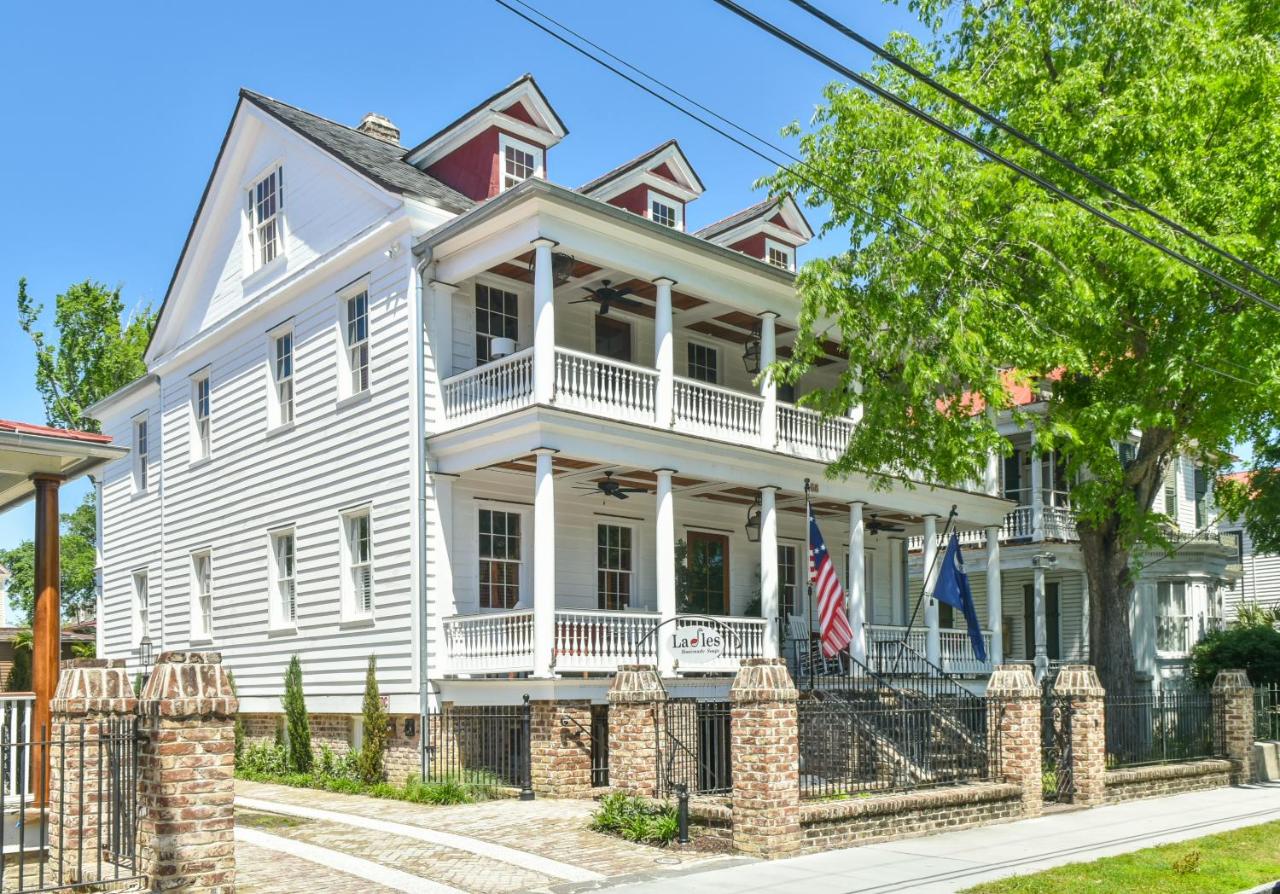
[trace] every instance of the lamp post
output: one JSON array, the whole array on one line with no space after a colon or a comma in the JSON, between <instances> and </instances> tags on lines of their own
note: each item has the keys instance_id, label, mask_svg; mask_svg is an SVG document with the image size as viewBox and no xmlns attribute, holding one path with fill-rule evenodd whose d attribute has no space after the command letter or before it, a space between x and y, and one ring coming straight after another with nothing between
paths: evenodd
<instances>
[{"instance_id":1,"label":"lamp post","mask_svg":"<svg viewBox=\"0 0 1280 894\"><path fill-rule=\"evenodd\" d=\"M1045 569L1057 567L1057 555L1051 552L1044 552L1031 556L1034 575L1034 660L1036 679L1041 682L1049 670L1049 659L1047 653L1047 618Z\"/></svg>"}]
</instances>

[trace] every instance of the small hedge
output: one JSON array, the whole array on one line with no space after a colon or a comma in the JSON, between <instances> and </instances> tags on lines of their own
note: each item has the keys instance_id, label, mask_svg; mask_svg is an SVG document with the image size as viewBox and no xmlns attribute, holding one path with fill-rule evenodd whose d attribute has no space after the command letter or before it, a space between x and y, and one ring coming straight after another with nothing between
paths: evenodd
<instances>
[{"instance_id":1,"label":"small hedge","mask_svg":"<svg viewBox=\"0 0 1280 894\"><path fill-rule=\"evenodd\" d=\"M671 843L678 836L678 821L676 808L670 804L656 805L640 798L620 793L611 793L603 798L598 809L593 813L590 828L596 831L617 835L628 841L664 845Z\"/></svg>"}]
</instances>

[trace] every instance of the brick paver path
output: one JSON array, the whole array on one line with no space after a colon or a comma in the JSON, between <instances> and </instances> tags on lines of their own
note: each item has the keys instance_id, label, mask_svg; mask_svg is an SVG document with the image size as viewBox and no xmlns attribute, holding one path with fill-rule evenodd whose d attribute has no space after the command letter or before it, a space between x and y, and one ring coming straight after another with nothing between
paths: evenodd
<instances>
[{"instance_id":1,"label":"brick paver path","mask_svg":"<svg viewBox=\"0 0 1280 894\"><path fill-rule=\"evenodd\" d=\"M256 783L236 781L238 797L367 817L465 836L519 850L610 876L686 868L711 858L707 855L685 852L678 855L590 831L587 824L595 802L583 800L500 800L446 808ZM477 894L503 894L527 890L544 890L566 882L517 865L450 847L321 819L307 819L268 829L272 834L346 853ZM291 888L314 894L349 891L347 880L336 873L330 888L320 879ZM277 872L248 866L249 875L242 877L247 884L270 884ZM259 850L246 852L246 859L257 862L264 852L269 862L279 855ZM251 887L252 894L276 894L289 888ZM240 810L245 825L253 823L256 811ZM312 864L312 873L322 875L332 871ZM366 881L362 890L374 890Z\"/></svg>"},{"instance_id":2,"label":"brick paver path","mask_svg":"<svg viewBox=\"0 0 1280 894\"><path fill-rule=\"evenodd\" d=\"M237 842L236 849L238 894L294 894L301 891L311 894L397 894L390 889L358 877L347 875L294 856L262 848L243 842Z\"/></svg>"}]
</instances>

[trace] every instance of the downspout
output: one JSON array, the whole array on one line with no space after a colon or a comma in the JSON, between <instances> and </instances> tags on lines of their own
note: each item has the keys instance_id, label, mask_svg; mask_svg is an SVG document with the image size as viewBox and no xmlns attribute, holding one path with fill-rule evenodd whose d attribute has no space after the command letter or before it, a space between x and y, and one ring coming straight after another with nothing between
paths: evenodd
<instances>
[{"instance_id":1,"label":"downspout","mask_svg":"<svg viewBox=\"0 0 1280 894\"><path fill-rule=\"evenodd\" d=\"M428 247L415 264L410 264L411 275L415 280L411 285L410 327L414 346L411 394L414 401L412 465L412 487L416 516L416 581L418 600L418 671L420 688L419 747L422 778L425 778L425 763L427 732L425 727L429 711L429 669L428 652L429 632L428 597L426 585L427 573L425 475L426 471L425 368L425 316L424 305L427 271L432 262L432 250Z\"/></svg>"}]
</instances>

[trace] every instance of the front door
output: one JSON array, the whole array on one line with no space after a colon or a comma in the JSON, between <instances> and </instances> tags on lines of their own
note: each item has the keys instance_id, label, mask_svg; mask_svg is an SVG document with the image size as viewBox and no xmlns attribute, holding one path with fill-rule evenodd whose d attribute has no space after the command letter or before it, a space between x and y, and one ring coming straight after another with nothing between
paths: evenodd
<instances>
[{"instance_id":1,"label":"front door","mask_svg":"<svg viewBox=\"0 0 1280 894\"><path fill-rule=\"evenodd\" d=\"M1055 582L1046 582L1046 645L1047 657L1051 660L1060 660L1059 631L1059 584ZM1033 584L1025 584L1024 589L1024 658L1030 660L1035 658L1035 631L1034 588Z\"/></svg>"},{"instance_id":2,"label":"front door","mask_svg":"<svg viewBox=\"0 0 1280 894\"><path fill-rule=\"evenodd\" d=\"M729 606L729 538L724 534L690 531L687 536L687 567L688 583L685 604L680 607L682 611L715 615L727 615Z\"/></svg>"},{"instance_id":3,"label":"front door","mask_svg":"<svg viewBox=\"0 0 1280 894\"><path fill-rule=\"evenodd\" d=\"M598 313L594 318L595 324L595 351L598 355L625 362L632 361L632 331L630 323L613 317L600 316Z\"/></svg>"}]
</instances>

